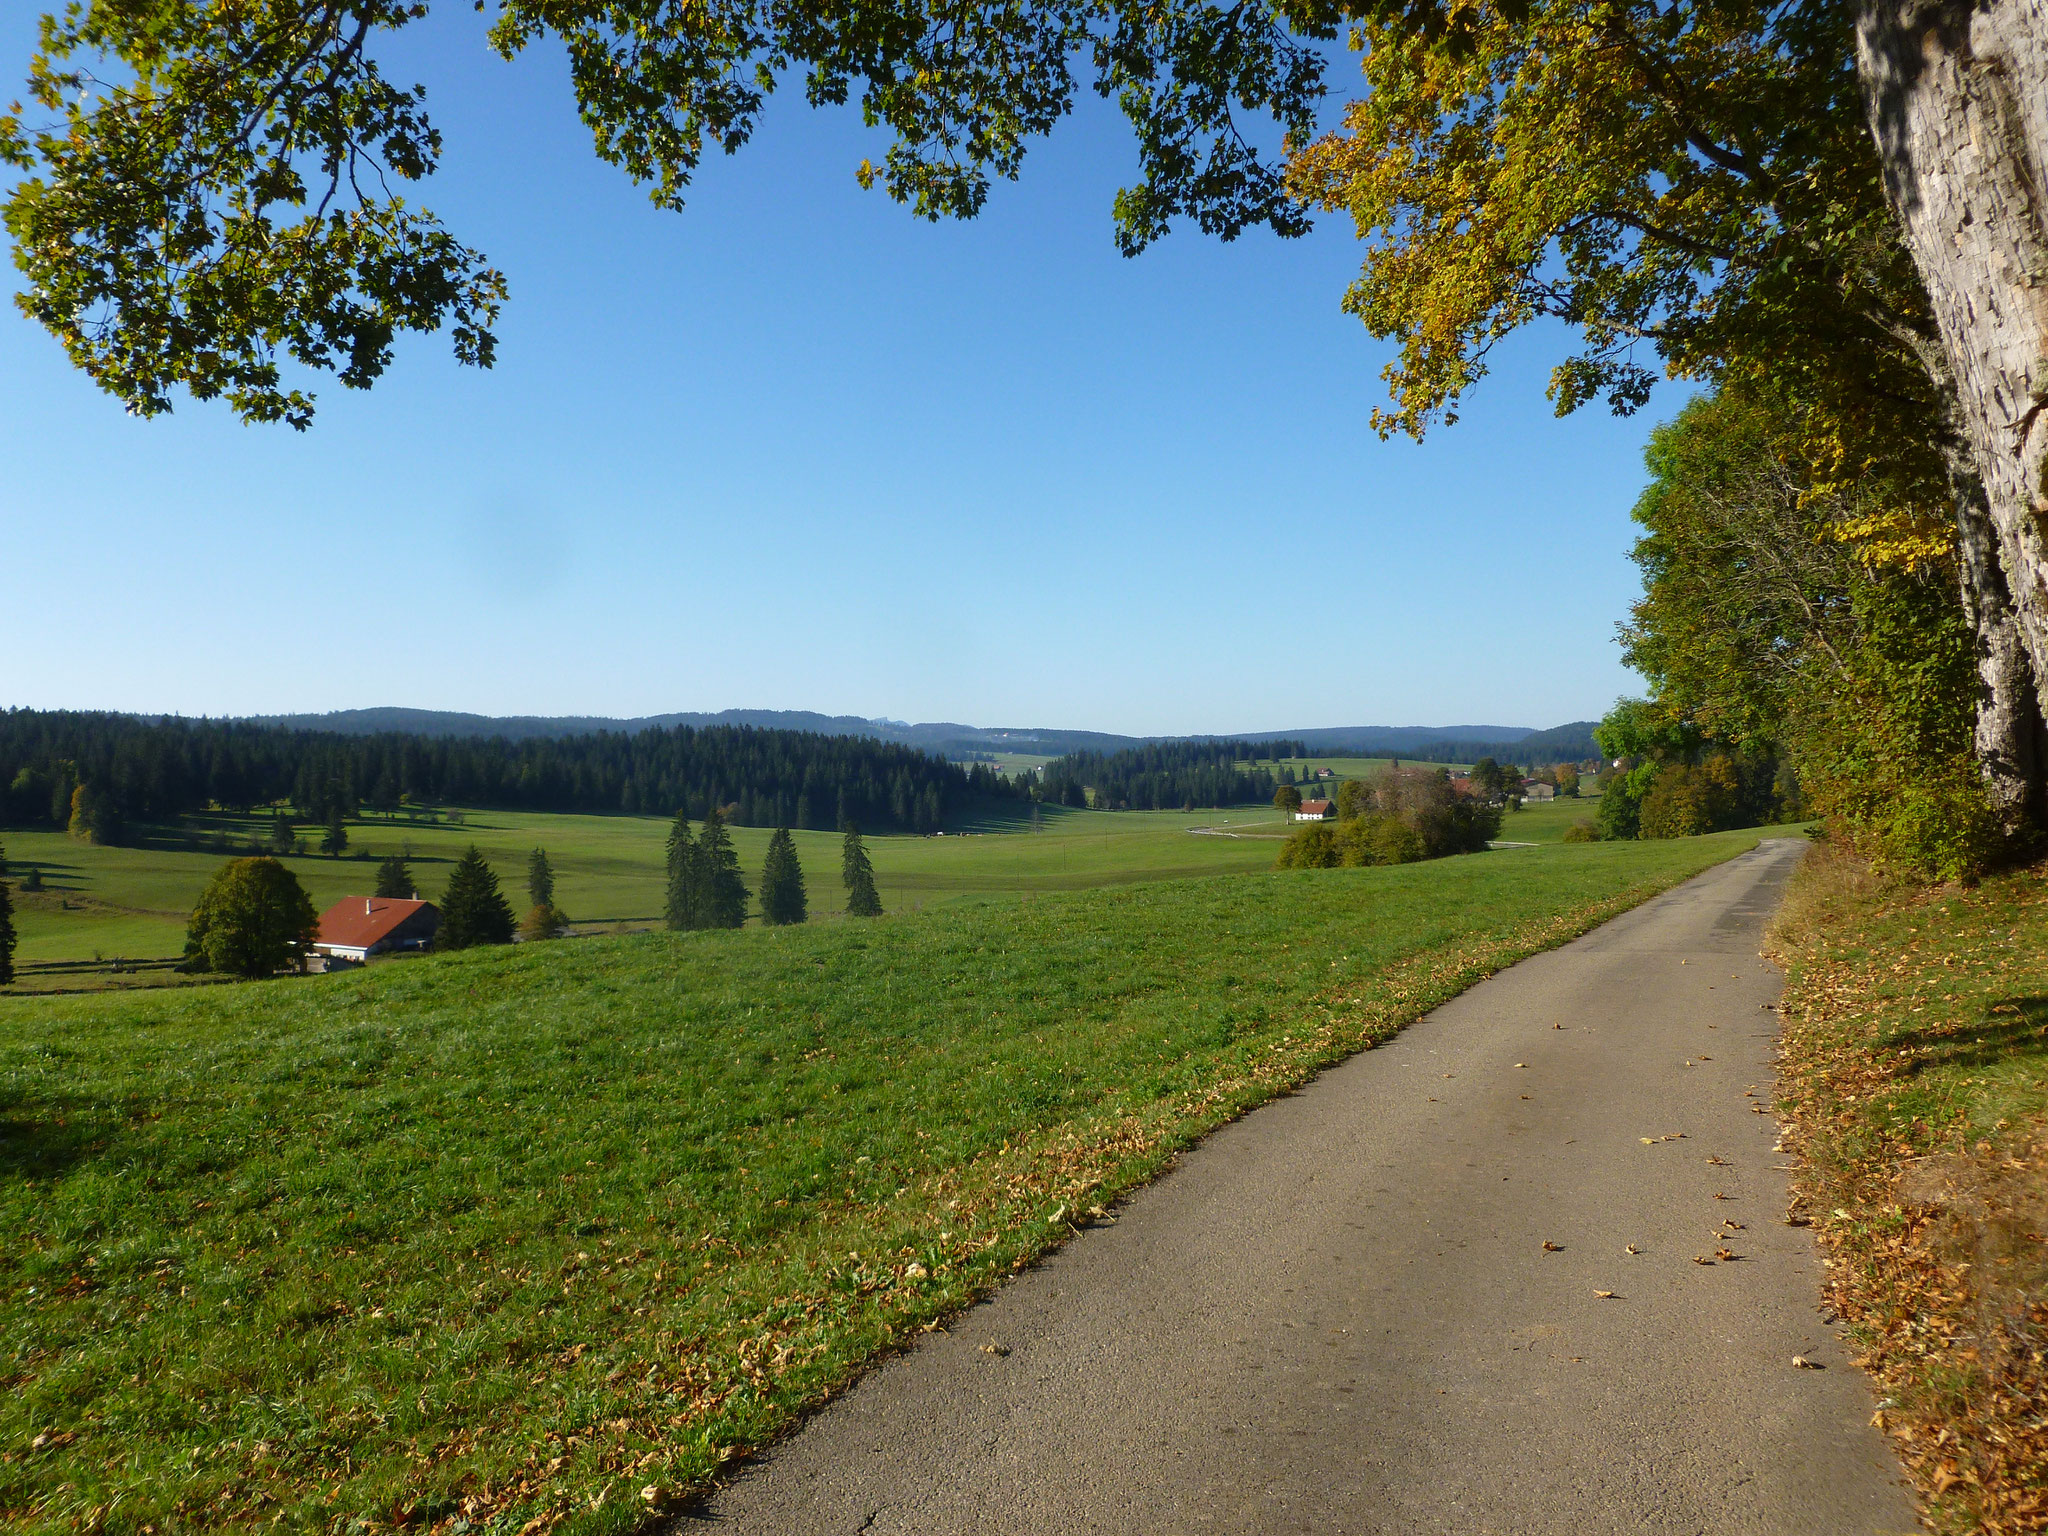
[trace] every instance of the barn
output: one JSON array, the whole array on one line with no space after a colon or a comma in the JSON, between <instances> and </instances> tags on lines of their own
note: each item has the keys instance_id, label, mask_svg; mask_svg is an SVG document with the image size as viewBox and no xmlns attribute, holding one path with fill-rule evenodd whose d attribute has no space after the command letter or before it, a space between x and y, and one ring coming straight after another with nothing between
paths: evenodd
<instances>
[{"instance_id":1,"label":"barn","mask_svg":"<svg viewBox=\"0 0 2048 1536\"><path fill-rule=\"evenodd\" d=\"M415 899L347 897L321 913L314 951L335 960L360 963L377 954L424 949L429 945L440 923L440 913L431 903Z\"/></svg>"}]
</instances>

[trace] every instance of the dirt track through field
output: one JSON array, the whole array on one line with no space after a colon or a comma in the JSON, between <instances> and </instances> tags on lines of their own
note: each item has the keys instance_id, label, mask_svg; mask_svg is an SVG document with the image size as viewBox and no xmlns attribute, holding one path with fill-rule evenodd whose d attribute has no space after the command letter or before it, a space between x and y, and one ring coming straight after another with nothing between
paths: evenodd
<instances>
[{"instance_id":1,"label":"dirt track through field","mask_svg":"<svg viewBox=\"0 0 2048 1536\"><path fill-rule=\"evenodd\" d=\"M1771 841L1568 946L1518 965L1304 1089L1215 1134L1129 1203L1115 1225L1088 1232L915 1351L875 1373L682 1525L771 1536L946 1536L950 1533L1175 1532L1597 1536L1601 1533L1905 1536L1915 1515L1871 1418L1871 1394L1817 1308L1819 1262L1809 1231L1785 1225L1786 1183L1769 1104L1778 979L1758 957L1761 930L1802 845Z\"/></svg>"}]
</instances>

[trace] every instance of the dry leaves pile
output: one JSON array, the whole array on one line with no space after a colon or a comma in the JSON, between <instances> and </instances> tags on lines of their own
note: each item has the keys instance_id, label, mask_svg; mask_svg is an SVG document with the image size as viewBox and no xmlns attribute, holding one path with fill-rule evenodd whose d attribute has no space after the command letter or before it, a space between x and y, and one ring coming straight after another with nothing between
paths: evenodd
<instances>
[{"instance_id":1,"label":"dry leaves pile","mask_svg":"<svg viewBox=\"0 0 2048 1536\"><path fill-rule=\"evenodd\" d=\"M1847 856L1819 848L1801 872L1771 937L1775 955L1788 969L1781 1082L1791 1125L1785 1146L1801 1155L1794 1220L1811 1219L1827 1251L1827 1302L1844 1320L1883 1397L1875 1414L1926 1500L1928 1522L1942 1532L2048 1533L2048 1125L2048 925L2048 869L2022 872L1969 891L1889 887Z\"/></svg>"}]
</instances>

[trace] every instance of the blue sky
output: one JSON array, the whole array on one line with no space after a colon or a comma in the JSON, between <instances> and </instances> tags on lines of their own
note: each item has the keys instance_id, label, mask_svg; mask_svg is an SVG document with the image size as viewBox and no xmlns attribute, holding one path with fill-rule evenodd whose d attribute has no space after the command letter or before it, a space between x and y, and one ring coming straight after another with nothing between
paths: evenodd
<instances>
[{"instance_id":1,"label":"blue sky","mask_svg":"<svg viewBox=\"0 0 2048 1536\"><path fill-rule=\"evenodd\" d=\"M243 427L216 404L137 422L67 367L54 341L10 309L0 320L0 559L8 618L2 703L228 714L398 704L499 713L634 714L737 706L1151 733L1379 723L1547 725L1597 714L1632 685L1612 638L1637 585L1627 553L1645 433L1680 402L1669 390L1639 419L1552 418L1542 385L1564 338L1538 332L1508 346L1459 423L1421 445L1377 440L1367 426L1387 352L1338 308L1359 251L1343 219L1295 243L1255 234L1227 246L1183 230L1134 261L1115 254L1107 206L1134 163L1121 123L1090 98L973 223L933 226L854 182L854 166L881 146L853 118L778 98L752 146L706 167L686 212L667 215L592 153L552 50L505 65L483 45L483 18L460 6L386 43L387 71L424 82L447 147L441 173L413 193L507 272L512 290L494 371L456 368L442 338L410 338L376 390L358 394L323 380L312 431ZM11 6L0 20L7 69L22 73L33 18Z\"/></svg>"}]
</instances>

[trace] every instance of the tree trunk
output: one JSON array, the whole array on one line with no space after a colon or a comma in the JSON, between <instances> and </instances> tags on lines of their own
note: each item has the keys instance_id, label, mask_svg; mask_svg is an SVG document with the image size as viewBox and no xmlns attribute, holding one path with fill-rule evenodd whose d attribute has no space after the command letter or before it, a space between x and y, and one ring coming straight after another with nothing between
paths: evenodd
<instances>
[{"instance_id":1,"label":"tree trunk","mask_svg":"<svg viewBox=\"0 0 2048 1536\"><path fill-rule=\"evenodd\" d=\"M1979 635L1980 704L1977 742L1988 785L2009 831L2019 832L2042 815L2048 758L2041 748L2041 722L2048 717L2048 403L2048 45L2048 0L1861 0L1857 27L1859 72L1890 199L1927 292L1953 390L1955 416L1981 496L1958 488L1959 555L1965 602Z\"/></svg>"},{"instance_id":2,"label":"tree trunk","mask_svg":"<svg viewBox=\"0 0 2048 1536\"><path fill-rule=\"evenodd\" d=\"M2019 842L2041 824L2048 807L2043 774L2048 771L2048 742L2035 678L2000 559L1998 535L1973 466L1958 464L1951 467L1956 499L1958 564L1963 608L1976 634L1979 687L1973 749L1992 804L2006 835Z\"/></svg>"}]
</instances>

